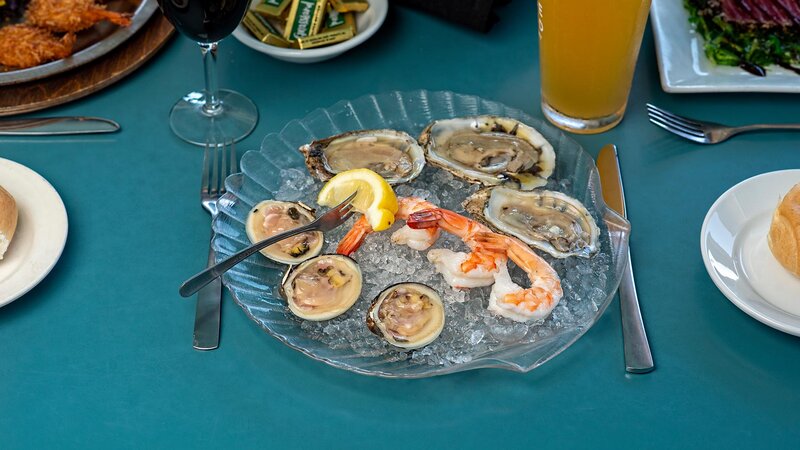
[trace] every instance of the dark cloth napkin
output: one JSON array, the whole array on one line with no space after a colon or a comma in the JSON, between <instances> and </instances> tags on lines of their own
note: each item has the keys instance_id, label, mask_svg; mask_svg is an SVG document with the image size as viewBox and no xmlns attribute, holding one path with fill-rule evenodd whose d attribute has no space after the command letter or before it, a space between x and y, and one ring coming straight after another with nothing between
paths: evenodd
<instances>
[{"instance_id":1,"label":"dark cloth napkin","mask_svg":"<svg viewBox=\"0 0 800 450\"><path fill-rule=\"evenodd\" d=\"M487 32L498 20L498 16L494 13L494 9L511 1L509 0L393 0L398 4L409 6L424 11L442 18L449 21L462 25L481 32Z\"/></svg>"}]
</instances>

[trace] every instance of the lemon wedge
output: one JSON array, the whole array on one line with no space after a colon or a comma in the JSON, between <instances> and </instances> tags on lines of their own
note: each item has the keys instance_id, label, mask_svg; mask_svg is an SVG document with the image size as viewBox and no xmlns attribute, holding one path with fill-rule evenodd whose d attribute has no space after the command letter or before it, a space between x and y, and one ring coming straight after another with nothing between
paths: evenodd
<instances>
[{"instance_id":1,"label":"lemon wedge","mask_svg":"<svg viewBox=\"0 0 800 450\"><path fill-rule=\"evenodd\" d=\"M349 197L354 192L358 192L352 203L355 210L363 214L374 231L381 231L390 228L394 222L398 207L396 195L387 181L378 174L368 169L363 168L344 171L336 175L327 182L319 193L317 203L322 206L334 207Z\"/></svg>"}]
</instances>

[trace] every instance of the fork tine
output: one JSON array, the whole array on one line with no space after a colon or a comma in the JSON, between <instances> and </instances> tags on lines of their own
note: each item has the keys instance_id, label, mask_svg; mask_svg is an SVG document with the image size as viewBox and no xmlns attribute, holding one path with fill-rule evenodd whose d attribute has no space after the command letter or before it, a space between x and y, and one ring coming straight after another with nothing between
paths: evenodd
<instances>
[{"instance_id":1,"label":"fork tine","mask_svg":"<svg viewBox=\"0 0 800 450\"><path fill-rule=\"evenodd\" d=\"M650 120L653 124L662 128L670 132L689 140L699 143L708 143L701 137L686 133L676 128L669 126L662 122L658 120L651 117Z\"/></svg>"},{"instance_id":2,"label":"fork tine","mask_svg":"<svg viewBox=\"0 0 800 450\"><path fill-rule=\"evenodd\" d=\"M217 195L219 187L219 165L218 154L219 146L215 141L212 146L212 170L210 194L213 195Z\"/></svg>"},{"instance_id":3,"label":"fork tine","mask_svg":"<svg viewBox=\"0 0 800 450\"><path fill-rule=\"evenodd\" d=\"M673 120L667 117L657 114L659 113L648 112L648 115L651 120L659 120L663 122L668 125L681 130L682 131L701 137L705 135L705 134L702 130L688 126L682 123Z\"/></svg>"},{"instance_id":4,"label":"fork tine","mask_svg":"<svg viewBox=\"0 0 800 450\"><path fill-rule=\"evenodd\" d=\"M225 180L229 174L228 169L229 171L227 153L228 144L224 142L222 143L220 154L221 167L220 178L219 193L222 194L226 193Z\"/></svg>"},{"instance_id":5,"label":"fork tine","mask_svg":"<svg viewBox=\"0 0 800 450\"><path fill-rule=\"evenodd\" d=\"M352 205L351 203L356 196L358 192L358 190L354 192L349 196L342 202L340 204L333 208L333 210L340 211L340 213L343 209L348 208L348 212L351 207L352 209Z\"/></svg>"},{"instance_id":6,"label":"fork tine","mask_svg":"<svg viewBox=\"0 0 800 450\"><path fill-rule=\"evenodd\" d=\"M352 204L348 204L343 208L337 211L338 215L341 216L345 215L353 211L353 206Z\"/></svg>"},{"instance_id":7,"label":"fork tine","mask_svg":"<svg viewBox=\"0 0 800 450\"><path fill-rule=\"evenodd\" d=\"M230 163L231 173L231 174L240 172L239 171L238 166L238 160L236 150L235 142L231 141Z\"/></svg>"},{"instance_id":8,"label":"fork tine","mask_svg":"<svg viewBox=\"0 0 800 450\"><path fill-rule=\"evenodd\" d=\"M210 152L209 145L207 142L204 149L203 168L201 184L201 194L205 194L209 192L210 186L209 187L210 165Z\"/></svg>"},{"instance_id":9,"label":"fork tine","mask_svg":"<svg viewBox=\"0 0 800 450\"><path fill-rule=\"evenodd\" d=\"M345 222L351 217L355 214L355 211L350 210L342 216L341 217L339 220L343 223Z\"/></svg>"},{"instance_id":10,"label":"fork tine","mask_svg":"<svg viewBox=\"0 0 800 450\"><path fill-rule=\"evenodd\" d=\"M647 103L646 105L649 113L650 111L659 113L665 116L688 125L692 125L695 127L699 128L703 126L703 123L693 119L675 114L651 104Z\"/></svg>"}]
</instances>

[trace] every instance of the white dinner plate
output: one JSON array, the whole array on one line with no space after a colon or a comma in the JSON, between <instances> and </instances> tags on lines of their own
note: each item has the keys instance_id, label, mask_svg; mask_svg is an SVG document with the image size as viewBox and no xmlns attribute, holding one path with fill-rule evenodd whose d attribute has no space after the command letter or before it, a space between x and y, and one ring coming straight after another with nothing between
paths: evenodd
<instances>
[{"instance_id":1,"label":"white dinner plate","mask_svg":"<svg viewBox=\"0 0 800 450\"><path fill-rule=\"evenodd\" d=\"M800 183L800 170L784 170L755 176L739 183L720 196L707 213L701 232L701 250L706 269L716 285L728 299L747 314L769 326L800 337L800 279L781 266L773 256L767 244L767 237L772 215L781 199L795 184Z\"/></svg>"},{"instance_id":2,"label":"white dinner plate","mask_svg":"<svg viewBox=\"0 0 800 450\"><path fill-rule=\"evenodd\" d=\"M684 8L682 0L652 0L651 11L651 20L655 41L662 87L666 92L679 93L706 92L771 92L800 93L800 76L790 71L774 66L767 67L768 75L764 77L755 76L737 67L715 65L705 57L702 37L693 30L688 20L688 11Z\"/></svg>"},{"instance_id":3,"label":"white dinner plate","mask_svg":"<svg viewBox=\"0 0 800 450\"><path fill-rule=\"evenodd\" d=\"M59 259L67 239L68 225L66 210L60 196L48 181L27 167L9 160L0 158L0 183L15 199L19 213L17 228L7 252L0 262L0 308L25 294L45 278Z\"/></svg>"}]
</instances>

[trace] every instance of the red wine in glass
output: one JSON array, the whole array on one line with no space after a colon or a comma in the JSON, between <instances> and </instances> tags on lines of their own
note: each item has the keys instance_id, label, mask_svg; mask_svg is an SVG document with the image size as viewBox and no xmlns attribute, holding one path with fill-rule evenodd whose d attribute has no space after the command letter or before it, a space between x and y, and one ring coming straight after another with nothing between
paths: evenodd
<instances>
[{"instance_id":1,"label":"red wine in glass","mask_svg":"<svg viewBox=\"0 0 800 450\"><path fill-rule=\"evenodd\" d=\"M218 42L232 33L242 20L250 4L250 0L158 0L162 12L178 31L199 44L203 55L205 78L205 90L201 92L193 92L186 95L174 105L170 114L170 124L174 133L183 140L198 145L204 145L211 142L221 145L225 142L237 142L251 133L257 123L258 113L254 103L241 94L230 90L221 90L217 89L216 68L216 54Z\"/></svg>"}]
</instances>

